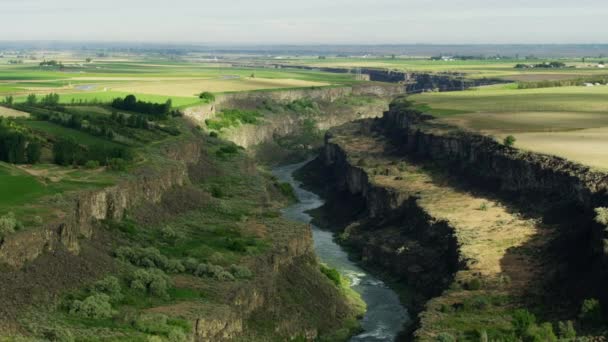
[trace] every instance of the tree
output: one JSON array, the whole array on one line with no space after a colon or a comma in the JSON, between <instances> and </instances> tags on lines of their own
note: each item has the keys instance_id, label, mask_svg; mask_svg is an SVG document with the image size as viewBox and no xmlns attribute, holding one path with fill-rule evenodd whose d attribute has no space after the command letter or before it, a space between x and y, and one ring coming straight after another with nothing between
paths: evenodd
<instances>
[{"instance_id":1,"label":"tree","mask_svg":"<svg viewBox=\"0 0 608 342\"><path fill-rule=\"evenodd\" d=\"M59 103L59 95L55 93L50 93L42 98L41 100L41 104L45 106L52 107L57 106Z\"/></svg>"},{"instance_id":2,"label":"tree","mask_svg":"<svg viewBox=\"0 0 608 342\"><path fill-rule=\"evenodd\" d=\"M516 138L514 136L510 135L506 137L505 137L503 141L503 144L508 147L512 147L515 143L516 142Z\"/></svg>"},{"instance_id":3,"label":"tree","mask_svg":"<svg viewBox=\"0 0 608 342\"><path fill-rule=\"evenodd\" d=\"M5 105L10 106L13 104L14 100L13 96L9 95L10 96L6 96L4 102Z\"/></svg>"},{"instance_id":4,"label":"tree","mask_svg":"<svg viewBox=\"0 0 608 342\"><path fill-rule=\"evenodd\" d=\"M41 144L37 142L31 142L27 145L26 152L26 157L27 163L32 164L38 163L40 161L41 155Z\"/></svg>"},{"instance_id":5,"label":"tree","mask_svg":"<svg viewBox=\"0 0 608 342\"><path fill-rule=\"evenodd\" d=\"M208 103L215 101L215 96L213 93L205 91L200 94L199 93L199 98L203 100Z\"/></svg>"},{"instance_id":6,"label":"tree","mask_svg":"<svg viewBox=\"0 0 608 342\"><path fill-rule=\"evenodd\" d=\"M77 163L81 155L81 148L75 140L75 139L71 137L61 138L53 145L54 160L56 164L65 166Z\"/></svg>"},{"instance_id":7,"label":"tree","mask_svg":"<svg viewBox=\"0 0 608 342\"><path fill-rule=\"evenodd\" d=\"M34 94L29 94L26 99L26 104L32 106L36 104L37 102L37 96Z\"/></svg>"}]
</instances>

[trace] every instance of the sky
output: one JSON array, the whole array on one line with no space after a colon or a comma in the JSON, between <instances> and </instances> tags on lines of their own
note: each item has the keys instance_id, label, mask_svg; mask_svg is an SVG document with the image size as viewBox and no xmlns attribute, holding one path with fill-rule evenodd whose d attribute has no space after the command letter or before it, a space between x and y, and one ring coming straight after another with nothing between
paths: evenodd
<instances>
[{"instance_id":1,"label":"sky","mask_svg":"<svg viewBox=\"0 0 608 342\"><path fill-rule=\"evenodd\" d=\"M0 0L0 41L43 40L131 42L242 44L450 44L573 43L608 43L605 20L608 15L608 0L365 0L106 0Z\"/></svg>"}]
</instances>

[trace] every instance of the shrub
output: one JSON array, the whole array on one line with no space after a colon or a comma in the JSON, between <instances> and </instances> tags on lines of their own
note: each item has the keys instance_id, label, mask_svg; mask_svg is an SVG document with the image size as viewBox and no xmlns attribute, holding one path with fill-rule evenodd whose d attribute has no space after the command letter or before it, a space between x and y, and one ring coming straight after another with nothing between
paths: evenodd
<instances>
[{"instance_id":1,"label":"shrub","mask_svg":"<svg viewBox=\"0 0 608 342\"><path fill-rule=\"evenodd\" d=\"M174 259L170 259L167 264L165 270L166 271L170 273L182 273L186 271L185 267L180 260Z\"/></svg>"},{"instance_id":2,"label":"shrub","mask_svg":"<svg viewBox=\"0 0 608 342\"><path fill-rule=\"evenodd\" d=\"M479 210L482 211L487 211L488 207L488 206L487 202L484 202L480 205Z\"/></svg>"},{"instance_id":3,"label":"shrub","mask_svg":"<svg viewBox=\"0 0 608 342\"><path fill-rule=\"evenodd\" d=\"M581 306L581 310L579 316L582 322L590 324L596 324L602 322L602 316L600 304L597 299L585 299Z\"/></svg>"},{"instance_id":4,"label":"shrub","mask_svg":"<svg viewBox=\"0 0 608 342\"><path fill-rule=\"evenodd\" d=\"M100 165L99 161L94 160L90 160L86 162L84 166L88 169L95 169L99 167Z\"/></svg>"},{"instance_id":5,"label":"shrub","mask_svg":"<svg viewBox=\"0 0 608 342\"><path fill-rule=\"evenodd\" d=\"M70 310L70 314L72 314L87 318L96 319L100 319L111 318L115 313L111 306L110 301L110 297L105 294L98 293L88 297L82 301L76 299L72 304Z\"/></svg>"},{"instance_id":6,"label":"shrub","mask_svg":"<svg viewBox=\"0 0 608 342\"><path fill-rule=\"evenodd\" d=\"M441 342L456 342L456 340L451 334L447 333L439 333L437 336L436 341Z\"/></svg>"},{"instance_id":7,"label":"shrub","mask_svg":"<svg viewBox=\"0 0 608 342\"><path fill-rule=\"evenodd\" d=\"M198 260L194 258L188 258L183 261L183 264L187 272L190 273L194 274L199 264Z\"/></svg>"},{"instance_id":8,"label":"shrub","mask_svg":"<svg viewBox=\"0 0 608 342\"><path fill-rule=\"evenodd\" d=\"M165 270L168 268L169 260L166 256L162 255L159 250L153 247L142 248L142 247L125 247L119 247L115 252L115 256L119 259L130 263L137 266L152 268L157 268Z\"/></svg>"},{"instance_id":9,"label":"shrub","mask_svg":"<svg viewBox=\"0 0 608 342\"><path fill-rule=\"evenodd\" d=\"M224 193L222 189L218 186L213 186L211 189L211 193L212 197L216 198L220 198L224 197Z\"/></svg>"},{"instance_id":10,"label":"shrub","mask_svg":"<svg viewBox=\"0 0 608 342\"><path fill-rule=\"evenodd\" d=\"M112 301L118 301L122 299L121 286L119 280L113 276L109 276L99 281L94 284L93 289L98 292L104 293L108 295Z\"/></svg>"},{"instance_id":11,"label":"shrub","mask_svg":"<svg viewBox=\"0 0 608 342\"><path fill-rule=\"evenodd\" d=\"M279 183L278 185L280 191L282 195L291 200L297 200L297 196L293 188L290 183Z\"/></svg>"},{"instance_id":12,"label":"shrub","mask_svg":"<svg viewBox=\"0 0 608 342\"><path fill-rule=\"evenodd\" d=\"M235 278L240 279L249 279L253 277L253 273L249 268L245 266L235 265L234 264L230 266L230 271Z\"/></svg>"},{"instance_id":13,"label":"shrub","mask_svg":"<svg viewBox=\"0 0 608 342\"><path fill-rule=\"evenodd\" d=\"M181 329L175 328L169 332L168 336L168 340L171 342L184 342L188 340L188 338L184 332Z\"/></svg>"},{"instance_id":14,"label":"shrub","mask_svg":"<svg viewBox=\"0 0 608 342\"><path fill-rule=\"evenodd\" d=\"M128 163L123 159L121 158L113 158L108 161L108 169L112 171L125 171L127 168Z\"/></svg>"},{"instance_id":15,"label":"shrub","mask_svg":"<svg viewBox=\"0 0 608 342\"><path fill-rule=\"evenodd\" d=\"M199 94L199 98L208 103L215 101L216 98L214 94L206 91Z\"/></svg>"},{"instance_id":16,"label":"shrub","mask_svg":"<svg viewBox=\"0 0 608 342\"><path fill-rule=\"evenodd\" d=\"M576 337L576 331L573 325L572 321L561 321L559 322L558 323L558 334L561 339L574 340Z\"/></svg>"},{"instance_id":17,"label":"shrub","mask_svg":"<svg viewBox=\"0 0 608 342\"><path fill-rule=\"evenodd\" d=\"M514 136L510 135L506 137L505 137L503 141L503 144L508 147L510 147L514 146L515 142L516 142L516 138Z\"/></svg>"},{"instance_id":18,"label":"shrub","mask_svg":"<svg viewBox=\"0 0 608 342\"><path fill-rule=\"evenodd\" d=\"M482 284L481 280L477 278L473 278L465 284L465 288L470 291L473 291L480 290L482 286Z\"/></svg>"},{"instance_id":19,"label":"shrub","mask_svg":"<svg viewBox=\"0 0 608 342\"><path fill-rule=\"evenodd\" d=\"M63 327L59 326L55 326L53 327L48 327L42 328L42 336L45 340L49 341L64 342L71 342L75 341L74 336L71 331ZM24 338L23 340L19 339L15 339L14 342L21 341L31 341L33 340Z\"/></svg>"},{"instance_id":20,"label":"shrub","mask_svg":"<svg viewBox=\"0 0 608 342\"><path fill-rule=\"evenodd\" d=\"M327 267L328 266L322 265L321 264L320 271L328 277L336 286L340 286L341 284L341 278L340 274L336 269Z\"/></svg>"},{"instance_id":21,"label":"shrub","mask_svg":"<svg viewBox=\"0 0 608 342\"><path fill-rule=\"evenodd\" d=\"M150 313L141 315L136 319L134 323L134 327L141 332L154 334L155 333L165 333L167 325L168 318L166 315L158 313Z\"/></svg>"},{"instance_id":22,"label":"shrub","mask_svg":"<svg viewBox=\"0 0 608 342\"><path fill-rule=\"evenodd\" d=\"M9 212L9 213L0 217L0 237L2 237L8 234L12 233L16 230L20 228L20 224L15 217L14 213L13 212Z\"/></svg>"},{"instance_id":23,"label":"shrub","mask_svg":"<svg viewBox=\"0 0 608 342\"><path fill-rule=\"evenodd\" d=\"M219 136L217 132L213 131L209 133L209 136L213 138L218 138L218 136Z\"/></svg>"},{"instance_id":24,"label":"shrub","mask_svg":"<svg viewBox=\"0 0 608 342\"><path fill-rule=\"evenodd\" d=\"M171 227L170 226L166 226L161 229L161 234L164 240L174 240L178 237L178 233Z\"/></svg>"},{"instance_id":25,"label":"shrub","mask_svg":"<svg viewBox=\"0 0 608 342\"><path fill-rule=\"evenodd\" d=\"M556 342L557 338L553 330L552 324L547 322L540 325L533 324L529 326L524 335L524 341L537 342Z\"/></svg>"},{"instance_id":26,"label":"shrub","mask_svg":"<svg viewBox=\"0 0 608 342\"><path fill-rule=\"evenodd\" d=\"M230 281L236 278L229 272L225 270L222 266L205 263L201 263L197 268L194 274L200 277L208 277L224 281Z\"/></svg>"},{"instance_id":27,"label":"shrub","mask_svg":"<svg viewBox=\"0 0 608 342\"><path fill-rule=\"evenodd\" d=\"M133 289L144 291L154 296L161 297L167 297L167 291L171 285L170 278L165 273L158 269L152 269L148 270L142 269L137 269L131 277L131 282L130 287Z\"/></svg>"},{"instance_id":28,"label":"shrub","mask_svg":"<svg viewBox=\"0 0 608 342\"><path fill-rule=\"evenodd\" d=\"M595 221L600 224L607 226L608 226L608 208L602 207L597 207L599 208L595 208L596 218L595 216Z\"/></svg>"},{"instance_id":29,"label":"shrub","mask_svg":"<svg viewBox=\"0 0 608 342\"><path fill-rule=\"evenodd\" d=\"M527 310L523 309L518 309L513 313L512 318L512 325L517 335L523 336L530 326L535 325L536 317L531 313Z\"/></svg>"}]
</instances>

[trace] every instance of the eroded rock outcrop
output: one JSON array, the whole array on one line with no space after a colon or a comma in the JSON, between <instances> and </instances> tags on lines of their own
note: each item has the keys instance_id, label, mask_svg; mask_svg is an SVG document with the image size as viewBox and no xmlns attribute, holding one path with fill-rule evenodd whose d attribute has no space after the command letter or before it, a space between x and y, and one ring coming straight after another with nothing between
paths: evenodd
<instances>
[{"instance_id":1,"label":"eroded rock outcrop","mask_svg":"<svg viewBox=\"0 0 608 342\"><path fill-rule=\"evenodd\" d=\"M163 154L174 162L160 169L142 168L136 171L133 176L121 181L117 185L95 190L82 191L72 195L62 211L62 217L54 221L47 223L41 228L25 230L6 236L0 244L0 263L7 264L14 267L21 267L26 263L35 259L45 252L53 252L56 248L63 247L77 255L80 248L79 239L92 237L93 231L93 225L95 221L118 219L122 218L126 210L145 201L158 202L167 191L175 187L185 185L188 181L187 166L197 162L201 152L200 142L193 139L190 141L173 143L166 146Z\"/></svg>"}]
</instances>

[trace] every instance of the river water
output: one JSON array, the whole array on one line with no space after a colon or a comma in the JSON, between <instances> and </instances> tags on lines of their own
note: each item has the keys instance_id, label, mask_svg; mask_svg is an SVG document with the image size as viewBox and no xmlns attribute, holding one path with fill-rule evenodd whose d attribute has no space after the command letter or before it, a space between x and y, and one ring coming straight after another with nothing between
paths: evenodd
<instances>
[{"instance_id":1,"label":"river water","mask_svg":"<svg viewBox=\"0 0 608 342\"><path fill-rule=\"evenodd\" d=\"M396 293L385 285L382 281L369 274L348 258L347 254L340 245L334 242L332 233L312 225L315 250L320 261L337 270L346 277L350 279L352 288L359 293L367 305L367 311L361 322L364 331L360 334L351 338L352 342L360 342L393 341L398 334L403 328L405 322L410 319L406 309L402 306ZM306 211L320 207L324 202L319 196L302 188L300 183L293 178L293 173L307 163L306 162L274 168L272 173L282 182L291 183L300 202L286 208L282 211L285 218L295 221L310 223L312 218Z\"/></svg>"}]
</instances>

